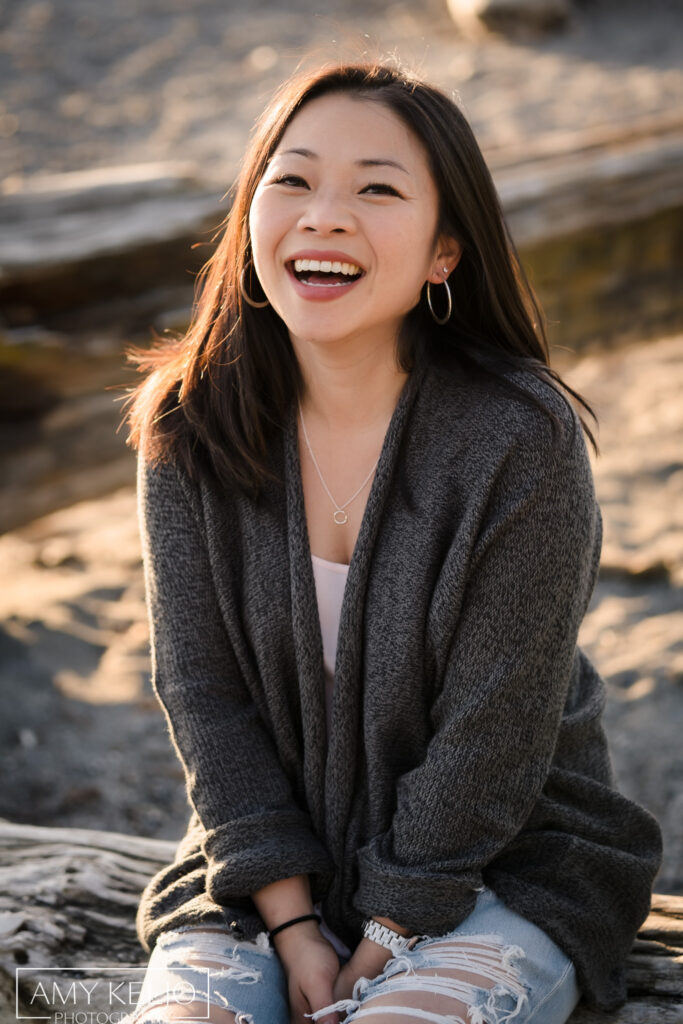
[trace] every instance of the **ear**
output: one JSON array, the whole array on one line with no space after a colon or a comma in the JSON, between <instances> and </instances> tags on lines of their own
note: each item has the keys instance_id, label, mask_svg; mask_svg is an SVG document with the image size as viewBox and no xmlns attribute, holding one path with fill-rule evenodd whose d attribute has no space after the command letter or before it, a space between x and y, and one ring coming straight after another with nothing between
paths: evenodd
<instances>
[{"instance_id":1,"label":"ear","mask_svg":"<svg viewBox=\"0 0 683 1024\"><path fill-rule=\"evenodd\" d=\"M438 242L436 255L432 265L431 271L427 279L431 283L438 284L443 283L458 264L462 254L462 246L455 239L448 237L441 237Z\"/></svg>"}]
</instances>

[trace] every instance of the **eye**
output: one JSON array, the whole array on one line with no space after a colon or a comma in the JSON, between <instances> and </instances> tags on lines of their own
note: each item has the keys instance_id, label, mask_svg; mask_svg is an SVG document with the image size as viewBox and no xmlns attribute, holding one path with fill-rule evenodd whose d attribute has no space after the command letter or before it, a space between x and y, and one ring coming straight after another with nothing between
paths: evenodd
<instances>
[{"instance_id":1,"label":"eye","mask_svg":"<svg viewBox=\"0 0 683 1024\"><path fill-rule=\"evenodd\" d=\"M301 176L289 174L291 175L283 175L275 179L272 183L275 184L280 184L292 187L302 187L309 188L306 182Z\"/></svg>"},{"instance_id":2,"label":"eye","mask_svg":"<svg viewBox=\"0 0 683 1024\"><path fill-rule=\"evenodd\" d=\"M384 195L391 195L399 198L403 198L400 192L392 186L384 183L370 183L365 188L360 191L364 193L370 192L371 194Z\"/></svg>"}]
</instances>

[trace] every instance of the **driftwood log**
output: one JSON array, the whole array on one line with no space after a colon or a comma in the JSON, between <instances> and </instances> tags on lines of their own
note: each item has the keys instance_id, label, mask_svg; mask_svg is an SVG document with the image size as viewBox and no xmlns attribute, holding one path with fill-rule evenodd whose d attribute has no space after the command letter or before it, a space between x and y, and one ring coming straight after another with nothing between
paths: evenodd
<instances>
[{"instance_id":1,"label":"driftwood log","mask_svg":"<svg viewBox=\"0 0 683 1024\"><path fill-rule=\"evenodd\" d=\"M145 295L156 292L154 300L142 301L143 324L150 308L171 310L192 296L192 272L197 271L209 254L205 248L226 212L221 203L220 191L197 180L195 165L173 162L165 164L147 164L34 176L18 191L0 195L0 221L4 225L0 245L0 303L5 326L21 326L70 314L70 325L93 321L91 306L98 305L102 314L96 318L100 326L127 309L130 314ZM196 252L192 247L197 243L204 243Z\"/></svg>"},{"instance_id":2,"label":"driftwood log","mask_svg":"<svg viewBox=\"0 0 683 1024\"><path fill-rule=\"evenodd\" d=\"M168 313L191 304L193 275L213 251L211 240L228 210L221 188L202 179L200 170L192 164L168 163L38 176L18 191L0 195L0 300L4 330L28 328L29 339L39 323L61 331L96 325L101 329L114 320L146 333L156 313ZM665 299L672 317L666 326L681 322L681 299L675 265L683 196L683 117L675 112L625 126L558 134L486 152L512 233L526 263L530 264L545 306L560 288L598 291L603 304L615 290L630 294L638 283L640 316L655 333L662 328L660 304ZM613 321L621 306L615 301L600 323L577 321L561 341L582 344L601 336L613 337L632 322L630 309L616 326ZM560 249L560 281L537 277L544 264L537 251L551 245ZM637 258L620 241L622 229L644 232L639 244L632 242ZM574 281L578 247L583 275ZM650 234L658 240L652 252L645 243Z\"/></svg>"},{"instance_id":3,"label":"driftwood log","mask_svg":"<svg viewBox=\"0 0 683 1024\"><path fill-rule=\"evenodd\" d=\"M126 429L118 430L126 388L138 382L132 367L126 367L123 348L132 337L149 342L151 330L185 332L190 312L195 274L213 250L211 240L227 209L227 201L192 166L168 164L42 176L15 193L0 195L0 479L0 531L9 530L74 502L99 496L134 481L135 463L125 445ZM622 126L548 135L491 151L488 156L512 232L548 318L550 344L571 350L664 336L683 325L682 253L683 217L683 116L678 112Z\"/></svg>"},{"instance_id":4,"label":"driftwood log","mask_svg":"<svg viewBox=\"0 0 683 1024\"><path fill-rule=\"evenodd\" d=\"M173 858L176 843L94 830L38 827L16 824L0 819L0 1024L8 1024L18 1017L47 1018L58 1024L118 1024L124 1011L123 998L137 992L147 959L135 935L134 918L140 892L153 873ZM571 1018L571 1024L683 1024L683 897L655 895L651 914L641 929L628 963L629 1001L618 1013L606 1015L579 1008ZM69 1002L80 986L81 1003Z\"/></svg>"}]
</instances>

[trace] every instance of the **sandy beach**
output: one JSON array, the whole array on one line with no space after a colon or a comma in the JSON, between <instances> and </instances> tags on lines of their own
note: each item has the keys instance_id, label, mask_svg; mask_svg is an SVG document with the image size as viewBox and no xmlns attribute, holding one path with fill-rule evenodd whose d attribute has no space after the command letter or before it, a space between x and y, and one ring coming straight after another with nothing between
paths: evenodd
<instances>
[{"instance_id":1,"label":"sandy beach","mask_svg":"<svg viewBox=\"0 0 683 1024\"><path fill-rule=\"evenodd\" d=\"M190 160L199 166L202 177L226 188L231 184L251 125L276 86L306 58L392 54L458 96L486 154L494 164L512 153L524 160L541 144L570 149L574 139L592 128L619 130L679 113L683 82L680 48L683 12L676 0L651 0L646 9L636 0L599 0L577 4L573 23L560 34L509 41L494 36L475 41L462 37L448 15L445 0L429 0L419 5L378 0L336 0L321 7L312 0L294 0L284 9L271 0L192 0L152 0L142 6L130 0L107 4L76 0L60 6L50 0L6 0L0 22L0 181L5 192L19 187L23 178L41 173L169 160Z\"/></svg>"}]
</instances>

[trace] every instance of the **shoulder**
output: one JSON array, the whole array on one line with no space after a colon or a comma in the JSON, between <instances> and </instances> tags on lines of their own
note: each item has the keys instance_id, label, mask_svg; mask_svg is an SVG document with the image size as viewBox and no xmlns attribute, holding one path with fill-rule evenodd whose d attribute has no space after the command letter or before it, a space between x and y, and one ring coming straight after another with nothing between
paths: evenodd
<instances>
[{"instance_id":1,"label":"shoulder","mask_svg":"<svg viewBox=\"0 0 683 1024\"><path fill-rule=\"evenodd\" d=\"M430 369L426 371L413 419L407 461L408 472L417 491L438 492L441 501L486 507L541 491L554 493L556 501L578 503L592 516L596 503L592 469L580 419L571 402L554 386L527 369L516 369L497 379L457 368L449 371Z\"/></svg>"},{"instance_id":2,"label":"shoulder","mask_svg":"<svg viewBox=\"0 0 683 1024\"><path fill-rule=\"evenodd\" d=\"M425 370L417 418L423 437L439 436L444 447L459 450L464 445L498 459L511 452L521 449L543 456L559 458L571 454L582 459L587 455L581 422L571 399L557 386L528 369L521 368L507 371L495 377L457 367L445 369L430 366Z\"/></svg>"},{"instance_id":3,"label":"shoulder","mask_svg":"<svg viewBox=\"0 0 683 1024\"><path fill-rule=\"evenodd\" d=\"M196 518L200 518L201 503L197 486L191 479L179 460L171 455L161 458L151 459L139 453L137 463L137 491L139 512L147 518L153 518L158 521L167 520L171 521L178 516L180 508L190 510Z\"/></svg>"}]
</instances>

